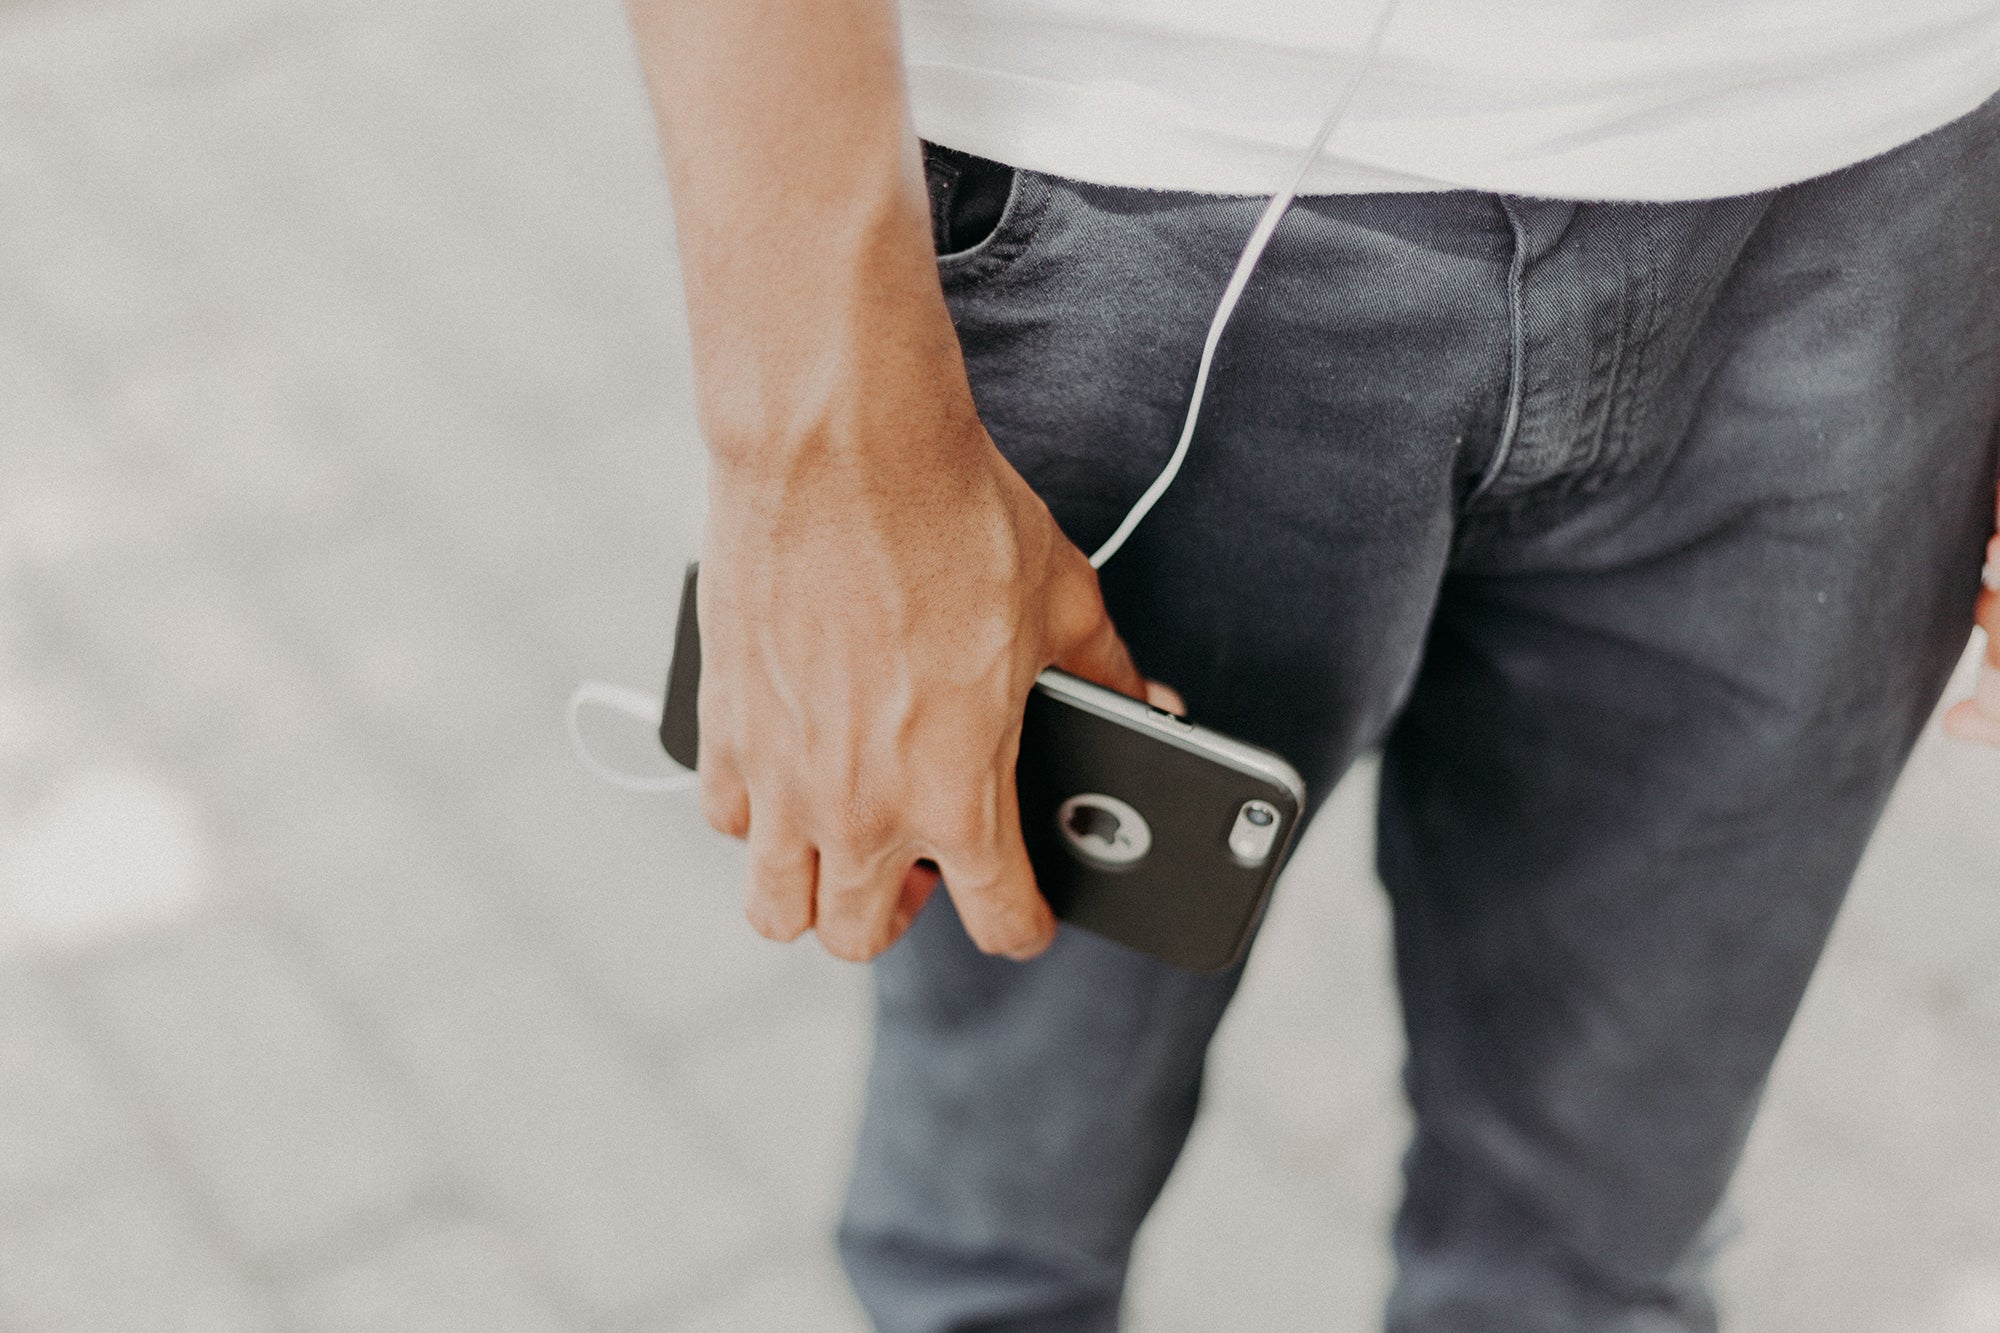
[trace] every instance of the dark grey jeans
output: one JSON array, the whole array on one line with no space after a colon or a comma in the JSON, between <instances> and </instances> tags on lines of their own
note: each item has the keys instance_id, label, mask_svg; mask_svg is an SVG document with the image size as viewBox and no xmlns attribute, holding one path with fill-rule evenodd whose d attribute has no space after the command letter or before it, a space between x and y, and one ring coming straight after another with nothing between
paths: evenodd
<instances>
[{"instance_id":1,"label":"dark grey jeans","mask_svg":"<svg viewBox=\"0 0 2000 1333\"><path fill-rule=\"evenodd\" d=\"M1322 797L1362 749L1382 746L1379 869L1392 901L1416 1135L1408 1155L1388 1327L1400 1333L1710 1330L1705 1238L1778 1049L1873 823L1966 638L1993 509L2000 364L2000 104L1972 116L1876 160L1770 194L1670 205L1579 204L1468 193L1309 198L1285 220L1223 345L1202 427L1180 481L1105 572L1106 598L1143 671L1180 689L1198 720L1285 753ZM1114 1328L1132 1236L1178 1154L1196 1107L1205 1049L1237 978L1184 975L1073 930L1027 966L980 956L941 896L877 966L878 1037L841 1251L862 1301L886 1333ZM1115 189L1002 171L1013 187L989 239L939 262L983 417L1006 453L1085 550L1104 538L1170 452L1211 308L1261 201ZM975 161L932 154L941 238L1006 194Z\"/></svg>"}]
</instances>

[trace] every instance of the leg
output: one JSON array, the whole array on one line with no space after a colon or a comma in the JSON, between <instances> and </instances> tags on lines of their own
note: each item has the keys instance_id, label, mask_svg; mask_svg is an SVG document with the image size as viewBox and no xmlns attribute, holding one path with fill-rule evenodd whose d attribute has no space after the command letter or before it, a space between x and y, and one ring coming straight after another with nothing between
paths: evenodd
<instances>
[{"instance_id":1,"label":"leg","mask_svg":"<svg viewBox=\"0 0 2000 1333\"><path fill-rule=\"evenodd\" d=\"M878 967L876 1047L857 1168L842 1229L842 1252L865 1305L884 1330L1101 1330L1115 1327L1130 1240L1166 1178L1195 1115L1204 1050L1235 987L1238 973L1204 976L1178 971L1083 933L1065 930L1045 958L1025 967L977 953L942 896Z\"/></svg>"},{"instance_id":2,"label":"leg","mask_svg":"<svg viewBox=\"0 0 2000 1333\"><path fill-rule=\"evenodd\" d=\"M1319 202L1288 221L1233 331L1211 409L1181 480L1105 574L1111 610L1143 670L1181 689L1200 720L1286 753L1321 797L1390 713L1410 675L1449 547L1451 506L1471 451L1491 442L1504 389L1509 232L1491 201L1418 199ZM1045 958L1020 966L977 954L941 894L907 937L877 963L877 1035L865 1121L840 1241L862 1302L885 1333L1107 1329L1115 1326L1131 1239L1175 1160L1196 1109L1204 1052L1237 978L1186 975L1071 930ZM1092 189L1024 174L993 238L943 270L984 418L1002 447L1085 549L1107 533L1167 457L1212 303L1255 215L1256 202ZM1431 386L1421 402L1402 394L1413 381Z\"/></svg>"},{"instance_id":3,"label":"leg","mask_svg":"<svg viewBox=\"0 0 2000 1333\"><path fill-rule=\"evenodd\" d=\"M1417 688L1386 749L1381 814L1381 870L1392 897L1410 1053L1406 1084L1419 1119L1396 1238L1401 1271L1388 1322L1397 1333L1691 1333L1716 1327L1703 1279L1717 1211L1770 1067L1888 790L1964 643L1993 492L2000 330L1991 238L1972 222L2000 209L2000 142L1992 107L1893 155L1772 196L1760 214L1729 203L1672 210L1582 209L1566 240L1646 258L1655 295L1623 329L1651 367L1630 370L1633 405L1577 450L1588 466L1508 486L1467 521ZM1705 270L1687 236L1713 237L1720 218L1741 225L1725 261Z\"/></svg>"}]
</instances>

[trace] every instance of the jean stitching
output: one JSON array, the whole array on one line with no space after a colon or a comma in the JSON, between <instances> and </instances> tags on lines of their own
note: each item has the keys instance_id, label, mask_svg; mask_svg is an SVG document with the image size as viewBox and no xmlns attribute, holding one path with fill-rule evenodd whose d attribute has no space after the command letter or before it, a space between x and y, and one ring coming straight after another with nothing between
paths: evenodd
<instances>
[{"instance_id":1,"label":"jean stitching","mask_svg":"<svg viewBox=\"0 0 2000 1333\"><path fill-rule=\"evenodd\" d=\"M1493 456L1478 484L1466 498L1467 507L1478 500L1496 483L1510 459L1523 407L1525 360L1525 324L1522 293L1524 272L1529 246L1525 226L1505 196L1496 196L1496 201L1506 218L1513 238L1513 248L1507 280L1509 332L1509 389L1500 437Z\"/></svg>"},{"instance_id":2,"label":"jean stitching","mask_svg":"<svg viewBox=\"0 0 2000 1333\"><path fill-rule=\"evenodd\" d=\"M956 164L927 144L924 148L924 163L934 252L947 243L946 226L956 191L960 170Z\"/></svg>"},{"instance_id":3,"label":"jean stitching","mask_svg":"<svg viewBox=\"0 0 2000 1333\"><path fill-rule=\"evenodd\" d=\"M955 287L992 276L1012 263L1027 247L1035 221L1047 201L1046 185L1026 170L1016 168L999 218L992 231L977 244L964 250L936 257L940 280L949 287Z\"/></svg>"},{"instance_id":4,"label":"jean stitching","mask_svg":"<svg viewBox=\"0 0 2000 1333\"><path fill-rule=\"evenodd\" d=\"M1012 217L1021 184L1022 172L1011 168L1007 196L992 229L975 244L960 250L939 253L936 258L940 266L971 260L981 255L1005 232ZM949 232L951 219L948 214L936 220L941 244L945 243ZM959 173L954 169L953 181L954 193ZM956 203L955 199L948 199L946 203Z\"/></svg>"},{"instance_id":5,"label":"jean stitching","mask_svg":"<svg viewBox=\"0 0 2000 1333\"><path fill-rule=\"evenodd\" d=\"M1645 291L1640 320L1631 337L1630 366L1620 378L1618 431L1628 441L1636 436L1636 424L1642 412L1644 382L1649 353L1661 326L1660 314L1664 294L1661 289L1659 255L1650 238L1652 228L1649 224L1638 229L1645 252L1642 259L1645 275ZM1633 463L1620 466L1615 462L1611 465L1618 473L1627 470ZM1609 453L1615 459L1608 442L1599 456ZM1647 214L1646 223L1651 224L1654 216ZM1620 452L1629 454L1633 451L1628 447Z\"/></svg>"},{"instance_id":6,"label":"jean stitching","mask_svg":"<svg viewBox=\"0 0 2000 1333\"><path fill-rule=\"evenodd\" d=\"M1662 312L1668 295L1663 286L1659 248L1653 242L1656 214L1648 210L1634 230L1640 248L1638 284L1630 283L1631 266L1621 253L1621 279L1634 289L1627 302L1629 307L1621 323L1617 359L1613 364L1613 389L1600 431L1599 444L1588 463L1594 475L1584 484L1586 490L1602 489L1643 465L1637 443L1647 408L1646 380L1652 351L1663 328Z\"/></svg>"},{"instance_id":7,"label":"jean stitching","mask_svg":"<svg viewBox=\"0 0 2000 1333\"><path fill-rule=\"evenodd\" d=\"M1631 264L1621 227L1608 228L1610 246L1617 258L1618 302L1607 350L1595 331L1602 328L1601 317L1593 313L1588 326L1593 332L1590 364L1593 386L1578 425L1587 427L1588 448L1580 451L1563 471L1583 478L1605 460L1616 455L1612 437L1622 435L1629 412L1629 385L1623 381L1629 353L1649 307L1635 292Z\"/></svg>"}]
</instances>

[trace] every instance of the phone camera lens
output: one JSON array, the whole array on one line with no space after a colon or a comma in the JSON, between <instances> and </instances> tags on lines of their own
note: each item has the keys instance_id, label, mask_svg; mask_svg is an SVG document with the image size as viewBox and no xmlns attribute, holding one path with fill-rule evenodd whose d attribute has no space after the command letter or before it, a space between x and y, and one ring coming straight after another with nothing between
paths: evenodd
<instances>
[{"instance_id":1,"label":"phone camera lens","mask_svg":"<svg viewBox=\"0 0 2000 1333\"><path fill-rule=\"evenodd\" d=\"M1275 849L1278 832L1279 812L1267 801L1252 798L1240 806L1227 840L1230 851L1240 864L1251 867L1264 864Z\"/></svg>"}]
</instances>

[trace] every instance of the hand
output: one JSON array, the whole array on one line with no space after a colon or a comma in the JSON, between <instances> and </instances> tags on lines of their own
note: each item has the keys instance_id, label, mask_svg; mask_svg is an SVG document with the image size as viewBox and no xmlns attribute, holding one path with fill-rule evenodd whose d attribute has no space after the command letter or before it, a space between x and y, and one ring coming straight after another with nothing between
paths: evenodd
<instances>
[{"instance_id":1,"label":"hand","mask_svg":"<svg viewBox=\"0 0 2000 1333\"><path fill-rule=\"evenodd\" d=\"M1056 924L1033 879L1020 830L1013 773L1025 701L1037 673L1049 664L1179 712L1173 691L1144 683L1110 622L1087 558L1064 537L1041 501L996 450L962 392L941 404L901 404L898 421L851 420L834 432L853 444L803 450L778 472L714 472L699 599L703 653L699 761L704 812L714 827L751 843L747 915L760 934L783 942L815 928L825 949L842 959L868 960L905 931L942 878L973 941L985 951L1025 959L1050 944ZM918 444L872 453L868 442L888 439Z\"/></svg>"},{"instance_id":2,"label":"hand","mask_svg":"<svg viewBox=\"0 0 2000 1333\"><path fill-rule=\"evenodd\" d=\"M828 951L851 960L873 957L902 933L942 877L973 940L988 951L1024 958L1047 946L1055 923L1033 881L1020 830L1013 774L1025 701L1037 673L1051 664L1135 696L1145 687L1107 617L1094 572L980 426L934 261L927 187L908 113L894 0L627 0L657 115L675 215L700 413L712 460L698 608L703 652L699 765L705 814L718 829L750 839L749 918L761 933L784 941L814 927Z\"/></svg>"},{"instance_id":3,"label":"hand","mask_svg":"<svg viewBox=\"0 0 2000 1333\"><path fill-rule=\"evenodd\" d=\"M1961 739L1981 741L2000 747L2000 535L1995 535L1987 549L1986 586L1978 601L1976 615L1979 624L1986 632L1986 649L1974 696L1955 705L1945 716L1944 725L1948 734Z\"/></svg>"}]
</instances>

